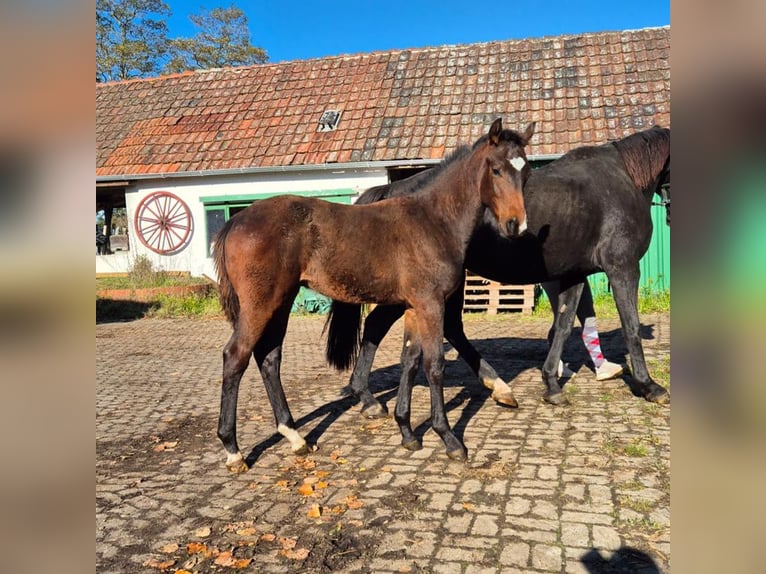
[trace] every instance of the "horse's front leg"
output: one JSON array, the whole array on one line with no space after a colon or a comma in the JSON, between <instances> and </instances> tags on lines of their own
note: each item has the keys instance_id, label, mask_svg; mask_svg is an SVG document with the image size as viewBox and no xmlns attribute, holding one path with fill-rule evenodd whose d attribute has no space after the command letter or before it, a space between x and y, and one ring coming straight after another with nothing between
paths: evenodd
<instances>
[{"instance_id":1,"label":"horse's front leg","mask_svg":"<svg viewBox=\"0 0 766 574\"><path fill-rule=\"evenodd\" d=\"M491 398L501 404L512 407L518 407L518 403L514 396L510 386L500 377L492 366L485 360L481 356L465 335L462 319L462 311L464 300L463 288L460 288L446 300L444 328L446 338L473 371L485 387L493 390Z\"/></svg>"},{"instance_id":2,"label":"horse's front leg","mask_svg":"<svg viewBox=\"0 0 766 574\"><path fill-rule=\"evenodd\" d=\"M369 387L369 378L376 352L380 343L393 325L405 313L405 308L400 305L378 305L365 319L361 349L351 377L349 385L353 393L362 403L361 414L369 418L385 417L388 413L386 407L379 402L372 394Z\"/></svg>"},{"instance_id":3,"label":"horse's front leg","mask_svg":"<svg viewBox=\"0 0 766 574\"><path fill-rule=\"evenodd\" d=\"M445 444L448 457L455 460L465 460L467 456L465 447L450 428L446 413L443 390L444 357L442 344L443 336L444 307L435 302L422 309L416 309L416 323L421 338L424 370L429 384L431 403L431 414L432 426Z\"/></svg>"},{"instance_id":4,"label":"horse's front leg","mask_svg":"<svg viewBox=\"0 0 766 574\"><path fill-rule=\"evenodd\" d=\"M420 450L422 445L413 432L411 425L411 398L414 381L422 355L422 347L419 333L414 322L415 318L412 311L407 311L405 315L405 325L403 346L401 356L402 371L394 416L402 436L402 445L409 450Z\"/></svg>"},{"instance_id":5,"label":"horse's front leg","mask_svg":"<svg viewBox=\"0 0 766 574\"><path fill-rule=\"evenodd\" d=\"M546 390L543 397L545 401L555 405L566 404L567 400L563 393L558 381L558 367L564 345L571 332L578 304L584 285L583 281L566 287L562 283L562 290L556 301L551 301L554 313L554 335L545 361L542 370L543 379L546 386Z\"/></svg>"},{"instance_id":6,"label":"horse's front leg","mask_svg":"<svg viewBox=\"0 0 766 574\"><path fill-rule=\"evenodd\" d=\"M620 318L624 337L631 359L632 374L636 392L648 401L664 404L669 402L670 396L667 390L655 382L650 376L647 368L639 331L640 326L637 307L638 287L640 275L640 270L637 263L634 268L614 270L607 274L611 283L613 294Z\"/></svg>"}]
</instances>

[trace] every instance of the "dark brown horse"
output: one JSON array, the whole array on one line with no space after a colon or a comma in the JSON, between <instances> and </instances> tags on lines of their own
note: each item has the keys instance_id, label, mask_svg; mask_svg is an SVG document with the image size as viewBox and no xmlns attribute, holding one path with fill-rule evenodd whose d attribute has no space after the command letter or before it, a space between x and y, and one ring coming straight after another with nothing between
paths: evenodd
<instances>
[{"instance_id":1,"label":"dark brown horse","mask_svg":"<svg viewBox=\"0 0 766 574\"><path fill-rule=\"evenodd\" d=\"M409 318L411 352L422 354L431 393L432 423L452 458L465 459L465 448L450 428L445 411L442 384L444 360L442 346L445 299L462 286L464 257L469 240L487 208L493 213L503 236L514 236L527 229L522 187L530 171L524 149L535 128L532 123L523 134L500 138L502 126L499 118L482 138L443 169L417 194L361 206L346 206L308 198L284 196L258 201L229 220L216 238L214 254L222 304L234 331L223 352L223 381L218 434L227 453L227 467L238 472L246 469L236 438L237 387L252 355L259 367L279 432L289 440L294 454L307 452L306 441L296 430L280 381L281 350L292 302L302 284L336 300L354 304L370 303L403 305ZM397 416L405 446L416 440L410 427L409 412Z\"/></svg>"},{"instance_id":2,"label":"dark brown horse","mask_svg":"<svg viewBox=\"0 0 766 574\"><path fill-rule=\"evenodd\" d=\"M637 303L639 276L639 261L648 248L652 232L650 209L655 194L661 196L670 222L669 197L665 188L670 178L670 129L655 127L604 145L577 148L531 174L523 190L530 229L522 238L510 239L498 235L489 215L473 236L466 252L465 266L474 273L502 283L525 284L560 281L558 308L554 310L554 338L542 371L546 387L544 399L554 404L566 402L557 378L557 367L565 341L570 333L585 278L595 272L604 271L610 281L632 363L632 392L650 401L664 403L669 401L668 392L652 380L648 372L640 339ZM404 313L403 307L378 305L366 318L359 357L350 380L350 391L361 400L363 415L376 416L386 411L369 390L368 379L377 347L394 322ZM510 388L467 340L463 331L462 319L463 291L458 289L446 303L445 336L486 386L493 389L493 399L513 407L517 404ZM337 368L347 368L350 357L356 357L359 341L357 313L353 306L334 302L328 320L330 331L336 335L328 339L327 359ZM434 177L440 166L406 179L370 189L360 196L358 203L370 203L390 197L417 195L422 179ZM400 393L410 384L417 365L404 362Z\"/></svg>"}]
</instances>

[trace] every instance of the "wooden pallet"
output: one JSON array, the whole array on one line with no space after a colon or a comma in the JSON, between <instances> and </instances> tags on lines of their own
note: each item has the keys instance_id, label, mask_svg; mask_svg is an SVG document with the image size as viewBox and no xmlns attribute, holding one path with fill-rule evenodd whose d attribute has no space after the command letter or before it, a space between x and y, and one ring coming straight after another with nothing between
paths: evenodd
<instances>
[{"instance_id":1,"label":"wooden pallet","mask_svg":"<svg viewBox=\"0 0 766 574\"><path fill-rule=\"evenodd\" d=\"M534 306L534 285L508 285L486 279L467 272L464 289L464 312L477 312L493 315L512 312L531 313Z\"/></svg>"}]
</instances>

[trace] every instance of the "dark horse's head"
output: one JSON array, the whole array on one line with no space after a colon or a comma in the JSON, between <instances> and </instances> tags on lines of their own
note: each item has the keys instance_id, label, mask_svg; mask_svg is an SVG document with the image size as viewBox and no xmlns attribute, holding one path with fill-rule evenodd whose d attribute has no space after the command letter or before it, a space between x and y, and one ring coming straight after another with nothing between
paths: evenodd
<instances>
[{"instance_id":1,"label":"dark horse's head","mask_svg":"<svg viewBox=\"0 0 766 574\"><path fill-rule=\"evenodd\" d=\"M486 166L483 171L480 187L481 203L491 211L497 221L500 234L506 237L515 237L527 229L526 213L522 193L523 187L529 176L530 170L524 149L534 132L535 123L530 123L523 134L510 130L503 130L502 122L499 118L493 122L488 134L478 140L474 146L474 151L479 150L486 155Z\"/></svg>"}]
</instances>

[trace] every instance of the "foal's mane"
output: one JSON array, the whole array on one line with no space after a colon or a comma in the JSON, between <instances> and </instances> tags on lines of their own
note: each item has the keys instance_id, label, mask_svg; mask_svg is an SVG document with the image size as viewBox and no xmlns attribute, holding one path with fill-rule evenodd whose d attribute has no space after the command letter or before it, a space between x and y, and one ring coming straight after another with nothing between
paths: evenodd
<instances>
[{"instance_id":1,"label":"foal's mane","mask_svg":"<svg viewBox=\"0 0 766 574\"><path fill-rule=\"evenodd\" d=\"M622 157L628 174L639 189L645 189L649 187L657 176L663 169L670 154L670 129L656 126L647 130L635 133L620 140L612 142Z\"/></svg>"},{"instance_id":2,"label":"foal's mane","mask_svg":"<svg viewBox=\"0 0 766 574\"><path fill-rule=\"evenodd\" d=\"M405 179L373 187L368 189L361 194L355 203L357 205L373 203L383 199L415 193L428 185L450 164L459 159L464 157L472 151L471 146L461 145L449 154L438 164L432 168L425 170Z\"/></svg>"}]
</instances>

